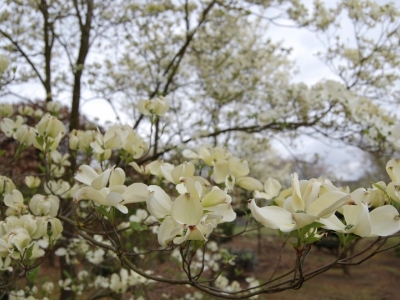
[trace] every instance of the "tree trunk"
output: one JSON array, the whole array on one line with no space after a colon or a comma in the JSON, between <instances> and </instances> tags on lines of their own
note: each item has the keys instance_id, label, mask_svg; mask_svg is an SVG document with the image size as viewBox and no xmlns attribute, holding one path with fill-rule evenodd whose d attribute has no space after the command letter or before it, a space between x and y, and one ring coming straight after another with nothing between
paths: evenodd
<instances>
[{"instance_id":1,"label":"tree trunk","mask_svg":"<svg viewBox=\"0 0 400 300\"><path fill-rule=\"evenodd\" d=\"M93 0L87 0L87 9L85 17L85 24L82 20L80 14L78 5L77 0L74 0L74 3L81 30L80 47L78 57L76 63L74 75L74 82L72 98L70 120L69 129L70 133L73 129L79 129L79 111L81 91L81 80L84 69L85 62L90 46L90 36L91 26L93 14Z\"/></svg>"}]
</instances>

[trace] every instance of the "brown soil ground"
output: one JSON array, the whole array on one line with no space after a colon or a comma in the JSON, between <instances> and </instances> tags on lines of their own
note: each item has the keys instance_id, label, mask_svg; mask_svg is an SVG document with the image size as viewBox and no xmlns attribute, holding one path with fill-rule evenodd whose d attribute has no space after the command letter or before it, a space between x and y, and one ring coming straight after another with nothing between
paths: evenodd
<instances>
[{"instance_id":1,"label":"brown soil ground","mask_svg":"<svg viewBox=\"0 0 400 300\"><path fill-rule=\"evenodd\" d=\"M276 294L260 296L260 299L290 299L294 300L301 299L327 299L332 300L336 299L357 300L373 299L386 300L392 299L393 300L400 299L398 285L400 281L400 257L396 257L396 251L392 249L376 255L361 264L347 267L347 275L343 267L335 267L305 282L300 290L289 290ZM280 250L273 247L271 242L263 239L261 245L262 253L258 255L259 263L254 272L260 277L271 271L275 264L272 263L277 256ZM329 251L320 250L313 246L307 257L307 260L304 269L314 269L324 265L334 259L335 255ZM294 251L289 244L284 250L282 254L282 261L281 266L278 270L291 269L294 264ZM368 246L372 241L365 241L357 243L353 253L360 251ZM270 253L269 249L275 249L275 253ZM271 256L275 258L269 259L265 256ZM359 261L359 259L354 259L353 262Z\"/></svg>"},{"instance_id":2,"label":"brown soil ground","mask_svg":"<svg viewBox=\"0 0 400 300\"><path fill-rule=\"evenodd\" d=\"M399 291L400 277L400 258L396 253L396 249L391 249L374 256L361 264L347 267L347 272L341 267L335 267L305 282L299 290L287 290L276 294L260 295L258 299L284 300L288 299L295 300L313 299L332 300L395 300L400 299ZM223 246L231 251L242 249L254 251L258 261L253 271L248 271L236 279L241 282L243 287L247 286L243 279L247 276L253 276L260 279L269 279L274 270L281 252L281 261L275 275L282 274L286 271L292 270L295 262L295 250L288 244L282 251L278 237L262 236L260 246L255 235L249 236L241 236ZM334 260L336 255L328 250L313 246L308 255L304 268L306 272L322 266ZM169 286L164 284L156 284L152 292L148 294L149 299L160 299L161 293L168 299L182 299L186 293L194 290L184 287ZM370 245L374 240L363 239L356 244L353 253L357 253ZM217 299L205 294L203 299ZM363 256L352 260L352 262L358 262ZM390 241L384 246L389 246L395 242ZM260 247L260 252L256 251Z\"/></svg>"}]
</instances>

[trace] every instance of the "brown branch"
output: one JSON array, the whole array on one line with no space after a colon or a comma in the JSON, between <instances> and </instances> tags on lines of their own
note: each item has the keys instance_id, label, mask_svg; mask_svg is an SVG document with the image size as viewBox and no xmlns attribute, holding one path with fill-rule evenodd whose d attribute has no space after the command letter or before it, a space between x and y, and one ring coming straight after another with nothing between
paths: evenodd
<instances>
[{"instance_id":1,"label":"brown branch","mask_svg":"<svg viewBox=\"0 0 400 300\"><path fill-rule=\"evenodd\" d=\"M20 54L24 57L28 64L29 64L36 74L43 86L46 87L45 81L43 79L39 71L29 57L16 41L12 39L12 37L2 30L0 28L0 33L12 43Z\"/></svg>"}]
</instances>

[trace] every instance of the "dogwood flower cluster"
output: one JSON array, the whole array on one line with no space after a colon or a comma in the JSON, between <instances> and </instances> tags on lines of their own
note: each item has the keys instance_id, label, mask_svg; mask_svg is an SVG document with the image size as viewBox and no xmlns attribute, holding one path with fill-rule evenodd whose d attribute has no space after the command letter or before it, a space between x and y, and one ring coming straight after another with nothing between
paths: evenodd
<instances>
[{"instance_id":1,"label":"dogwood flower cluster","mask_svg":"<svg viewBox=\"0 0 400 300\"><path fill-rule=\"evenodd\" d=\"M7 185L3 192L4 197L3 202L7 208L5 212L7 216L5 219L0 221L0 255L6 262L9 257L16 260L29 259L34 259L44 255L44 251L42 248L46 249L51 243L60 238L63 230L63 226L57 216L59 208L59 197L52 195L47 195L35 194L30 200L28 205L25 204L23 196L21 192L15 189L7 191ZM14 185L11 180L3 178L3 182L8 182L8 187L13 187Z\"/></svg>"},{"instance_id":2,"label":"dogwood flower cluster","mask_svg":"<svg viewBox=\"0 0 400 300\"><path fill-rule=\"evenodd\" d=\"M392 205L393 201L400 202L398 195L400 175L400 162L397 158L387 162L387 171L392 180L387 186L383 183L379 183L374 187L367 190L363 188L358 189L352 192L345 188L338 188L329 181L321 179L299 180L297 174L292 175L292 183L290 188L281 192L274 200L275 205L259 208L255 199L249 200L249 208L254 218L268 228L278 229L284 232L290 232L316 222L323 224L322 228L346 234L354 234L362 237L381 236L388 236L400 231L400 217L397 209ZM276 188L270 187L271 193L276 195Z\"/></svg>"},{"instance_id":3,"label":"dogwood flower cluster","mask_svg":"<svg viewBox=\"0 0 400 300\"><path fill-rule=\"evenodd\" d=\"M151 284L152 281L136 273L131 270L129 271L123 268L119 271L119 274L113 273L110 278L106 278L102 276L97 276L94 282L94 286L97 288L101 287L102 288L109 288L113 291L118 294L122 294L126 292L128 288L133 287L137 285L147 284ZM151 273L149 270L148 272L150 275Z\"/></svg>"},{"instance_id":4,"label":"dogwood flower cluster","mask_svg":"<svg viewBox=\"0 0 400 300\"><path fill-rule=\"evenodd\" d=\"M75 179L87 185L87 186L80 188L75 194L74 201L78 202L81 200L91 200L97 204L109 208L114 207L123 213L128 213L128 208L124 205L132 203L142 202L146 200L146 195L148 194L146 185L142 183L135 183L128 186L124 186L125 178L125 172L120 168L110 168L100 174L99 174L91 167L87 165L81 165L79 168Z\"/></svg>"},{"instance_id":5,"label":"dogwood flower cluster","mask_svg":"<svg viewBox=\"0 0 400 300\"><path fill-rule=\"evenodd\" d=\"M54 116L46 112L41 118L37 125L33 127L25 124L24 118L20 115L16 116L14 120L9 118L3 118L0 124L0 128L7 137L12 137L20 143L28 146L32 145L39 150L49 152L53 151L57 149L61 140L64 136L66 132L66 129L63 123Z\"/></svg>"},{"instance_id":6,"label":"dogwood flower cluster","mask_svg":"<svg viewBox=\"0 0 400 300\"><path fill-rule=\"evenodd\" d=\"M195 151L185 149L182 153L189 161L175 165L160 159L141 165L135 160L145 155L149 147L131 127L124 125L113 125L103 133L99 130L74 130L69 135L70 154L62 153L59 146L61 139L65 136L66 128L54 115L60 110L60 106L53 103L46 108L52 113L37 114L38 125L31 127L25 124L27 116L35 116L35 111L22 107L18 109L20 115L12 118L6 105L2 107L4 117L0 124L1 129L7 137L11 137L27 147L33 146L44 155L44 175L23 177L26 185L31 190L31 196L25 198L10 178L0 175L0 193L3 197L5 219L0 222L0 270L11 270L17 261L23 263L45 255L45 250L53 247L55 241L62 239L63 226L60 220L77 225L76 229L83 236L63 240L69 242L56 249L55 254L63 258L69 264L78 264L83 257L93 268L100 268L109 260L118 260L126 253L141 259L148 249L139 250L138 244L126 247L121 242L125 237L144 230L153 230L162 248L175 248L173 254L181 260L183 255L178 250L191 245L188 241L206 242L220 223L235 221L236 215L233 207L233 197L240 188L254 193L254 199L247 201L252 217L267 227L287 233L296 232L311 224L318 226L305 234L319 238L321 228L364 237L392 235L400 230L400 216L393 203L400 202L400 160L389 160L387 170L392 182L388 183L379 182L370 188L351 191L347 188L336 187L331 181L320 178L300 181L298 173L293 174L290 188L283 190L281 184L273 178L268 178L264 183L250 176L250 167L246 160L236 156L224 148L202 145ZM134 271L118 268L106 276L96 276L87 281L88 275L61 279L58 284L60 289L74 291L78 296L88 287L108 289L117 294L124 293L133 286L147 284L152 282ZM205 245L212 254L198 250L189 268L194 272L209 272L215 274L221 271L221 255L214 241ZM164 115L169 106L162 97L139 103L139 108L144 114L152 117ZM127 171L111 164L113 153L117 152L124 163L148 178L148 183L127 181ZM71 166L71 157L75 155L87 158L87 163L79 166L74 177L77 183L73 185L66 178L67 171ZM243 289L237 281L230 282L223 276L218 276L214 283L221 291L235 292ZM71 221L64 215L58 219L61 207L74 211L76 219ZM273 200L272 205L260 208L257 204L257 199ZM249 288L256 288L259 284L255 278L248 278ZM92 222L102 222L102 230L91 226ZM115 218L116 209L123 214Z\"/></svg>"},{"instance_id":7,"label":"dogwood flower cluster","mask_svg":"<svg viewBox=\"0 0 400 300\"><path fill-rule=\"evenodd\" d=\"M234 156L230 152L223 148L217 147L213 148L207 145L201 145L198 149L198 153L191 150L185 149L183 152L184 157L194 160L195 162L201 159L208 166L213 168L213 173L212 171L214 181L218 184L225 183L226 191L232 191L235 185L251 191L259 190L258 191L263 189L262 183L258 180L252 177L249 177L250 170L247 161Z\"/></svg>"},{"instance_id":8,"label":"dogwood flower cluster","mask_svg":"<svg viewBox=\"0 0 400 300\"><path fill-rule=\"evenodd\" d=\"M159 116L164 116L166 112L167 112L169 108L169 104L168 103L163 96L158 96L158 97L148 100L149 99L144 100L140 100L137 105L138 110L144 115L148 116L153 114Z\"/></svg>"},{"instance_id":9,"label":"dogwood flower cluster","mask_svg":"<svg viewBox=\"0 0 400 300\"><path fill-rule=\"evenodd\" d=\"M177 186L177 190L180 195L173 202L170 197L161 187L154 185L148 186L142 183L134 183L129 186L124 186L125 174L121 168L110 168L100 174L96 173L90 166L84 165L79 168L75 179L87 185L78 190L75 195L75 201L86 200L91 200L95 203L109 208L114 207L124 213L128 213L127 204L146 201L147 209L152 216L161 222L158 234L159 243L163 246L167 246L172 240L176 244L180 244L186 240L205 240L212 231L219 223L233 221L236 216L231 206L232 198L224 191L217 187L212 188L209 182L196 176L190 177L181 177L180 182ZM173 169L181 170L179 166Z\"/></svg>"},{"instance_id":10,"label":"dogwood flower cluster","mask_svg":"<svg viewBox=\"0 0 400 300\"><path fill-rule=\"evenodd\" d=\"M112 125L103 135L98 129L97 131L93 130L73 130L69 135L69 147L73 150L80 150L86 153L93 153L96 159L100 161L106 160L110 158L113 149L123 149L135 159L140 157L147 151L148 146L138 134L128 125Z\"/></svg>"},{"instance_id":11,"label":"dogwood flower cluster","mask_svg":"<svg viewBox=\"0 0 400 300\"><path fill-rule=\"evenodd\" d=\"M187 240L206 240L208 236L219 223L233 221L236 216L231 206L232 198L224 191L216 187L211 188L209 183L204 184L204 181L197 181L196 178L186 177L181 179L182 184L177 186L177 190L180 194L173 202L169 195L164 192L159 186L149 186L150 194L146 201L147 205L147 209L151 215L161 221L161 224L158 233L158 240L161 246L167 246L171 242L176 244L180 244Z\"/></svg>"}]
</instances>

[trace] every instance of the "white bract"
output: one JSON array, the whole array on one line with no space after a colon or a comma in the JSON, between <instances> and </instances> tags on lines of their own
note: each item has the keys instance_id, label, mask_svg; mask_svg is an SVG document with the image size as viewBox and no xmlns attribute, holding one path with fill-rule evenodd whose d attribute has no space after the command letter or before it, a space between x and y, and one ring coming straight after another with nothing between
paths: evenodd
<instances>
[{"instance_id":1,"label":"white bract","mask_svg":"<svg viewBox=\"0 0 400 300\"><path fill-rule=\"evenodd\" d=\"M223 191L216 187L210 190L209 183L207 188L194 178L188 177L181 179L184 185L177 189L182 194L173 201L170 198L162 189L157 186L149 186L150 196L146 199L147 208L151 215L158 219L163 219L158 232L158 238L160 245L166 246L172 241L176 244L180 244L187 240L206 240L208 236L219 223L233 221L236 216L231 207L231 197Z\"/></svg>"},{"instance_id":2,"label":"white bract","mask_svg":"<svg viewBox=\"0 0 400 300\"><path fill-rule=\"evenodd\" d=\"M169 107L169 105L165 98L161 96L157 97L150 100L140 100L137 105L138 110L144 115L148 116L153 114L159 116L163 116L168 111Z\"/></svg>"},{"instance_id":3,"label":"white bract","mask_svg":"<svg viewBox=\"0 0 400 300\"><path fill-rule=\"evenodd\" d=\"M326 187L331 188L331 186L317 180L303 181L300 183L296 172L292 177L292 195L284 200L283 207L275 206L270 206L262 208L258 207L254 199L249 200L249 207L254 218L268 228L279 229L284 232L289 232L303 227L319 220L319 218L327 218L333 215L337 209L346 204L353 204L354 202L349 195L341 191L334 189L325 191Z\"/></svg>"},{"instance_id":4,"label":"white bract","mask_svg":"<svg viewBox=\"0 0 400 300\"><path fill-rule=\"evenodd\" d=\"M135 183L128 186L122 185L125 181L125 173L122 169L113 167L108 169L99 175L94 169L87 165L83 165L79 169L75 179L83 183L88 185L88 186L81 188L75 193L74 199L75 203L81 200L91 200L100 205L107 207L114 207L123 213L128 213L128 209L124 204L135 203L145 201L148 194L147 189L147 185L140 183Z\"/></svg>"}]
</instances>

